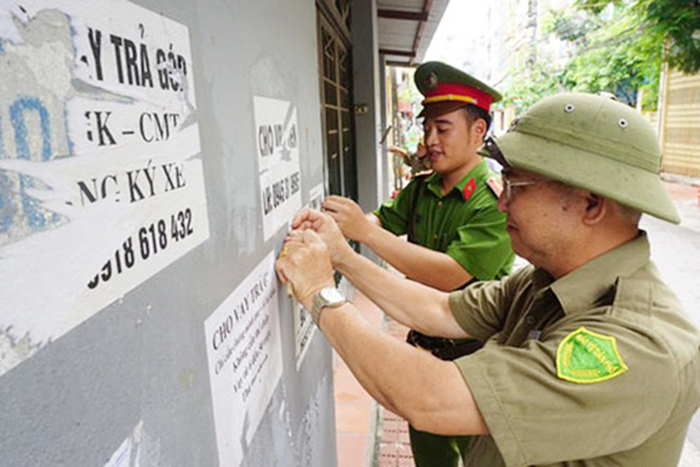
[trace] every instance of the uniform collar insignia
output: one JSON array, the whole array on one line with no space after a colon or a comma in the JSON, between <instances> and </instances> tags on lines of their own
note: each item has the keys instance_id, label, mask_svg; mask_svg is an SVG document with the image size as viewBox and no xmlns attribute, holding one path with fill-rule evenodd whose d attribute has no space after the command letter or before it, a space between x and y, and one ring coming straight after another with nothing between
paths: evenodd
<instances>
[{"instance_id":1,"label":"uniform collar insignia","mask_svg":"<svg viewBox=\"0 0 700 467\"><path fill-rule=\"evenodd\" d=\"M464 201L468 201L474 192L476 188L476 181L474 177L472 177L465 185L463 191Z\"/></svg>"}]
</instances>

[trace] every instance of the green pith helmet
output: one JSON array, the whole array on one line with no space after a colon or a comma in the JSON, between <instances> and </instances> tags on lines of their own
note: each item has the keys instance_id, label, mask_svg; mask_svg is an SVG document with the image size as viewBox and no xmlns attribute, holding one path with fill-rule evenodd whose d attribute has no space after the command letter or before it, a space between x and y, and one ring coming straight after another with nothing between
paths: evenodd
<instances>
[{"instance_id":1,"label":"green pith helmet","mask_svg":"<svg viewBox=\"0 0 700 467\"><path fill-rule=\"evenodd\" d=\"M543 99L514 121L506 134L497 139L496 144L508 164L517 168L537 173L572 186L582 188L630 207L673 223L680 221L674 205L663 185L660 176L661 154L656 133L648 122L635 109L606 97L580 93L566 93Z\"/></svg>"},{"instance_id":2,"label":"green pith helmet","mask_svg":"<svg viewBox=\"0 0 700 467\"><path fill-rule=\"evenodd\" d=\"M422 103L424 108L419 117L433 118L450 112L470 104L482 109L488 114L492 103L500 101L502 97L496 90L466 73L458 69L441 62L434 61L424 63L418 67L414 76L415 84L424 97Z\"/></svg>"}]
</instances>

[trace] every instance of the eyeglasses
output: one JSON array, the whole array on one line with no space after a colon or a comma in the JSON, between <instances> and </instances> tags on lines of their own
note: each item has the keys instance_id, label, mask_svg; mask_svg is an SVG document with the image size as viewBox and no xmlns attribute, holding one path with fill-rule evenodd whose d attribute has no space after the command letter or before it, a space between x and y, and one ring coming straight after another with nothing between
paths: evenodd
<instances>
[{"instance_id":1,"label":"eyeglasses","mask_svg":"<svg viewBox=\"0 0 700 467\"><path fill-rule=\"evenodd\" d=\"M528 186L537 184L542 183L546 183L551 182L554 180L541 179L535 180L511 181L509 175L503 172L502 177L503 186L504 188L503 193L506 200L511 200L513 193L513 188Z\"/></svg>"},{"instance_id":2,"label":"eyeglasses","mask_svg":"<svg viewBox=\"0 0 700 467\"><path fill-rule=\"evenodd\" d=\"M484 144L491 157L500 163L505 168L502 174L503 190L503 194L506 200L510 200L512 197L514 187L521 187L543 183L553 182L553 180L544 179L532 180L526 180L514 182L510 180L510 175L505 170L508 170L511 166L498 146L494 138L489 135L484 140Z\"/></svg>"}]
</instances>

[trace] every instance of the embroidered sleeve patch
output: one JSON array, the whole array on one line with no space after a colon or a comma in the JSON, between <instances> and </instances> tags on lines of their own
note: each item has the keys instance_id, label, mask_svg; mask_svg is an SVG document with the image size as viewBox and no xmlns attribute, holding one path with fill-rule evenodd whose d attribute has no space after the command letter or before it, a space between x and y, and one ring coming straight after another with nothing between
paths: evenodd
<instances>
[{"instance_id":1,"label":"embroidered sleeve patch","mask_svg":"<svg viewBox=\"0 0 700 467\"><path fill-rule=\"evenodd\" d=\"M582 327L564 337L558 348L556 362L558 378L581 384L595 383L611 379L622 374L629 369L620 355L615 338L611 336L607 336L593 332Z\"/></svg>"}]
</instances>

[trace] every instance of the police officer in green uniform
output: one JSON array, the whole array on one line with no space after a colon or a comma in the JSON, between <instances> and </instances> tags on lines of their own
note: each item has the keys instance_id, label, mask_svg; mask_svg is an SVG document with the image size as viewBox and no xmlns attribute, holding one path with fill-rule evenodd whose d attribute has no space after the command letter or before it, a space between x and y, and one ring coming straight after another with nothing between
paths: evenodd
<instances>
[{"instance_id":1,"label":"police officer in green uniform","mask_svg":"<svg viewBox=\"0 0 700 467\"><path fill-rule=\"evenodd\" d=\"M491 172L477 151L482 144L490 122L490 104L501 99L500 93L465 73L441 62L428 62L417 68L415 75L416 85L424 97L423 110L426 155L433 173L416 177L393 200L389 200L373 213L366 216L352 200L332 195L323 202L323 209L337 221L346 237L366 244L379 256L409 278L445 291L458 289L473 281L501 278L510 272L514 257L505 228L505 217L496 207L501 188L500 178ZM410 427L411 445L417 467L457 467L461 451L465 451L470 440L424 433ZM450 360L481 348L481 342L473 340L456 340L430 337L413 330L408 334L408 342L430 351L439 358ZM412 245L408 245L397 236L405 234Z\"/></svg>"},{"instance_id":2,"label":"police officer in green uniform","mask_svg":"<svg viewBox=\"0 0 700 467\"><path fill-rule=\"evenodd\" d=\"M502 277L509 272L514 257L505 228L505 216L498 211L496 203L501 190L500 179L489 170L485 162L477 153L490 123L489 111L491 103L502 99L499 93L465 73L441 62L428 62L417 68L414 82L425 97L420 117L424 117L425 143L433 174L415 179L392 200L388 201L373 213L365 215L353 200L332 195L324 200L323 208L338 224L346 237L366 244L378 255L409 278L445 291L457 290L473 279L484 280ZM412 245L408 245L397 236L407 234Z\"/></svg>"},{"instance_id":3,"label":"police officer in green uniform","mask_svg":"<svg viewBox=\"0 0 700 467\"><path fill-rule=\"evenodd\" d=\"M679 217L658 176L661 157L655 132L636 110L605 97L583 94L561 94L539 102L514 123L507 134L485 145L490 155L504 163L504 188L498 206L507 213L507 228L515 251L532 264L501 280L482 282L449 294L395 277L349 249L333 219L317 211L302 211L293 222L293 231L276 266L281 280L290 284L296 297L311 309L318 326L372 397L422 430L436 433L480 435L471 446L465 466L677 466L690 420L700 404L700 335L650 260L647 236L637 227L642 212L676 223ZM333 293L333 266L396 320L430 335L484 339L483 349L449 363L398 342L367 323L343 297Z\"/></svg>"}]
</instances>

